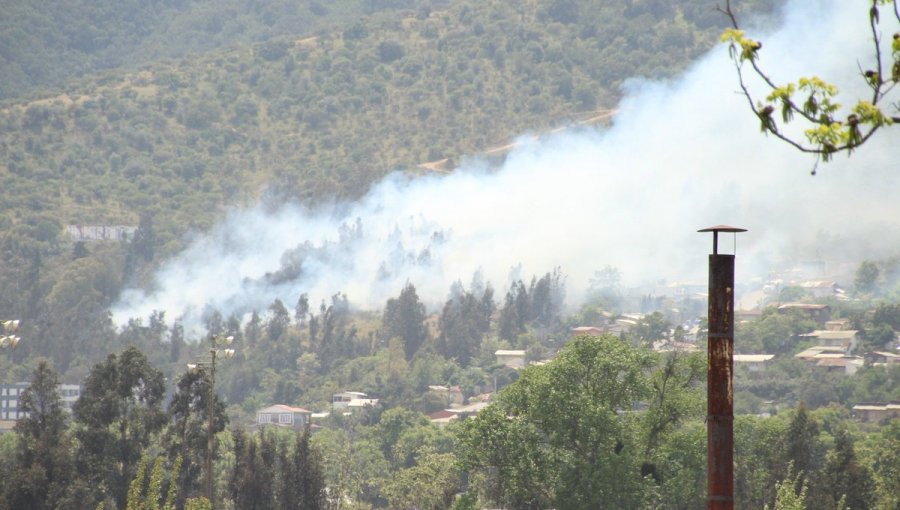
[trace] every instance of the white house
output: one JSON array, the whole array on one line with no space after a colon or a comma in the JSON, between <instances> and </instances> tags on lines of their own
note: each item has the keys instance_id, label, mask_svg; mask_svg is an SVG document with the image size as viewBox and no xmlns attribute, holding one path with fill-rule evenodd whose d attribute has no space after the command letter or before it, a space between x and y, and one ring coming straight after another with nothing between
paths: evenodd
<instances>
[{"instance_id":1,"label":"white house","mask_svg":"<svg viewBox=\"0 0 900 510\"><path fill-rule=\"evenodd\" d=\"M525 350L497 350L495 353L497 364L501 364L508 367L517 369L525 366Z\"/></svg>"},{"instance_id":2,"label":"white house","mask_svg":"<svg viewBox=\"0 0 900 510\"><path fill-rule=\"evenodd\" d=\"M369 399L367 394L361 392L345 391L345 392L334 394L332 402L334 410L344 410L348 408L357 408L370 406L374 406L378 404L378 399Z\"/></svg>"},{"instance_id":3,"label":"white house","mask_svg":"<svg viewBox=\"0 0 900 510\"><path fill-rule=\"evenodd\" d=\"M765 370L768 363L770 361L774 358L774 354L734 354L733 359L735 366L741 365L747 367L750 372L760 372Z\"/></svg>"}]
</instances>

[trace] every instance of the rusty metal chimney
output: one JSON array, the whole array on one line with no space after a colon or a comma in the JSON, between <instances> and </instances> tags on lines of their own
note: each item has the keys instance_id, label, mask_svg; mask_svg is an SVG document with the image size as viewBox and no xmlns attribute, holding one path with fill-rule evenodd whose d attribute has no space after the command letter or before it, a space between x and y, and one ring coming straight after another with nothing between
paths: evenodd
<instances>
[{"instance_id":1,"label":"rusty metal chimney","mask_svg":"<svg viewBox=\"0 0 900 510\"><path fill-rule=\"evenodd\" d=\"M733 437L733 356L734 334L734 269L735 255L718 254L718 232L739 233L747 230L725 225L719 225L702 229L697 232L713 232L713 252L709 257L708 336L708 394L707 437L708 457L707 510L734 510L734 478L733 467L734 442Z\"/></svg>"}]
</instances>

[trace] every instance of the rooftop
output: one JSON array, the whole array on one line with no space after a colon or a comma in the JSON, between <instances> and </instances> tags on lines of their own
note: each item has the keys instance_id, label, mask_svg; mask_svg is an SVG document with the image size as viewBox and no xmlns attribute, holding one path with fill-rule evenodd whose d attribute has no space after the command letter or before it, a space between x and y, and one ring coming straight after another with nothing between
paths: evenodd
<instances>
[{"instance_id":1,"label":"rooftop","mask_svg":"<svg viewBox=\"0 0 900 510\"><path fill-rule=\"evenodd\" d=\"M774 358L774 354L734 354L733 357L734 362L754 363L758 363L768 361Z\"/></svg>"},{"instance_id":2,"label":"rooftop","mask_svg":"<svg viewBox=\"0 0 900 510\"><path fill-rule=\"evenodd\" d=\"M497 350L495 353L496 356L525 356L525 350Z\"/></svg>"},{"instance_id":3,"label":"rooftop","mask_svg":"<svg viewBox=\"0 0 900 510\"><path fill-rule=\"evenodd\" d=\"M829 305L824 304L802 303L786 303L778 306L778 310L789 309L820 310L824 309L829 308Z\"/></svg>"},{"instance_id":4,"label":"rooftop","mask_svg":"<svg viewBox=\"0 0 900 510\"><path fill-rule=\"evenodd\" d=\"M304 408L298 407L294 407L286 405L280 404L276 404L257 411L259 413L310 413L310 411Z\"/></svg>"}]
</instances>

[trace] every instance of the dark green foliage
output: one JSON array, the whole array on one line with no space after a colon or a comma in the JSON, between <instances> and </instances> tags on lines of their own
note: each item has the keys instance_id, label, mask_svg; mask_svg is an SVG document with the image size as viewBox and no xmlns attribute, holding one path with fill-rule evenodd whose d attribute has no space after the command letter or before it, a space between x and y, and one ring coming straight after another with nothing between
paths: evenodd
<instances>
[{"instance_id":1,"label":"dark green foliage","mask_svg":"<svg viewBox=\"0 0 900 510\"><path fill-rule=\"evenodd\" d=\"M565 295L564 278L560 268L555 268L553 272L547 273L539 279L533 278L529 288L520 280L513 284L505 297L503 306L500 311L499 322L499 337L512 341L530 327L545 329L555 326L559 321Z\"/></svg>"},{"instance_id":2,"label":"dark green foliage","mask_svg":"<svg viewBox=\"0 0 900 510\"><path fill-rule=\"evenodd\" d=\"M40 510L63 508L75 508L67 497L74 475L70 442L66 435L66 416L58 391L59 377L46 361L41 361L33 374L30 386L20 397L19 410L28 413L27 417L19 419L14 427L19 442L15 458L15 468L10 479L4 480L0 487L0 494L4 507Z\"/></svg>"},{"instance_id":3,"label":"dark green foliage","mask_svg":"<svg viewBox=\"0 0 900 510\"><path fill-rule=\"evenodd\" d=\"M304 293L298 298L295 308L295 313L294 318L297 323L302 326L306 321L310 311L309 299L308 294Z\"/></svg>"},{"instance_id":4,"label":"dark green foliage","mask_svg":"<svg viewBox=\"0 0 900 510\"><path fill-rule=\"evenodd\" d=\"M900 304L896 303L881 303L876 307L872 321L876 326L881 325L887 325L895 331L900 331Z\"/></svg>"},{"instance_id":5,"label":"dark green foliage","mask_svg":"<svg viewBox=\"0 0 900 510\"><path fill-rule=\"evenodd\" d=\"M661 312L654 312L639 319L630 332L640 344L650 347L655 341L668 339L671 327L671 323Z\"/></svg>"},{"instance_id":6,"label":"dark green foliage","mask_svg":"<svg viewBox=\"0 0 900 510\"><path fill-rule=\"evenodd\" d=\"M244 510L267 510L274 507L274 487L275 473L271 466L275 466L276 454L275 439L270 435L263 433L256 435L248 435L244 429L238 428L233 431L235 464L229 483L230 494L236 508Z\"/></svg>"},{"instance_id":7,"label":"dark green foliage","mask_svg":"<svg viewBox=\"0 0 900 510\"><path fill-rule=\"evenodd\" d=\"M865 293L870 293L875 290L880 272L878 265L875 262L867 260L862 262L858 268L855 274L854 284L858 292Z\"/></svg>"},{"instance_id":8,"label":"dark green foliage","mask_svg":"<svg viewBox=\"0 0 900 510\"><path fill-rule=\"evenodd\" d=\"M490 319L489 308L484 300L490 289L486 289L484 294L480 298L471 292L462 291L447 301L443 308L439 321L440 334L436 341L436 346L440 354L455 361L465 367L479 351L483 337L487 332L490 326Z\"/></svg>"},{"instance_id":9,"label":"dark green foliage","mask_svg":"<svg viewBox=\"0 0 900 510\"><path fill-rule=\"evenodd\" d=\"M405 50L399 43L391 41L385 41L378 44L377 51L378 55L381 61L385 63L389 63L402 58L405 54Z\"/></svg>"},{"instance_id":10,"label":"dark green foliage","mask_svg":"<svg viewBox=\"0 0 900 510\"><path fill-rule=\"evenodd\" d=\"M517 508L642 508L648 495L641 473L640 440L629 412L637 402L650 396L650 385L645 373L654 363L646 351L633 348L614 337L577 337L548 365L526 369L519 380L504 390L499 403L484 411L474 420L465 422L460 437L464 465L487 475L485 491L493 502Z\"/></svg>"},{"instance_id":11,"label":"dark green foliage","mask_svg":"<svg viewBox=\"0 0 900 510\"><path fill-rule=\"evenodd\" d=\"M290 324L290 314L280 299L276 299L269 307L269 311L271 315L266 327L268 338L270 342L277 342L285 332Z\"/></svg>"},{"instance_id":12,"label":"dark green foliage","mask_svg":"<svg viewBox=\"0 0 900 510\"><path fill-rule=\"evenodd\" d=\"M861 463L856 455L853 438L847 430L839 428L834 435L834 449L827 454L823 474L826 485L826 491L831 500L827 502L831 508L836 508L841 498L846 497L846 508L855 509L872 508L874 500L874 482L870 468Z\"/></svg>"},{"instance_id":13,"label":"dark green foliage","mask_svg":"<svg viewBox=\"0 0 900 510\"><path fill-rule=\"evenodd\" d=\"M415 287L408 283L403 289L399 297L389 299L386 304L382 321L384 329L384 335L386 339L397 337L403 341L404 349L407 360L411 359L427 339L427 330L425 325L426 313L425 305L419 300Z\"/></svg>"},{"instance_id":14,"label":"dark green foliage","mask_svg":"<svg viewBox=\"0 0 900 510\"><path fill-rule=\"evenodd\" d=\"M278 456L278 464L280 468L280 473L275 485L275 508L282 510L324 510L327 502L321 456L316 448L311 445L309 440L310 434L307 428L304 432L295 434L293 444L283 444Z\"/></svg>"},{"instance_id":15,"label":"dark green foliage","mask_svg":"<svg viewBox=\"0 0 900 510\"><path fill-rule=\"evenodd\" d=\"M213 435L223 431L228 423L224 404L215 392L211 392L209 374L207 370L197 370L184 372L178 380L175 392L168 406L168 411L170 422L164 434L164 443L171 459L181 456L184 462L179 475L180 500L197 495L201 490L202 476L208 451L209 409L210 397L214 398L212 404L213 415L212 419ZM213 440L213 457L217 456L217 441Z\"/></svg>"},{"instance_id":16,"label":"dark green foliage","mask_svg":"<svg viewBox=\"0 0 900 510\"><path fill-rule=\"evenodd\" d=\"M735 334L735 339L742 352L761 352L777 354L797 352L798 335L810 332L817 328L816 322L800 311L780 311L773 307L765 309L758 320L738 325Z\"/></svg>"},{"instance_id":17,"label":"dark green foliage","mask_svg":"<svg viewBox=\"0 0 900 510\"><path fill-rule=\"evenodd\" d=\"M338 293L332 296L330 305L326 307L324 300L320 307L321 314L317 318L316 324L321 323L321 338L318 344L318 353L323 371L327 371L334 363L343 358L352 358L358 351L357 329L350 324L350 314L349 301L346 295ZM310 334L311 342L315 342L315 335L313 335L313 321L310 320Z\"/></svg>"},{"instance_id":18,"label":"dark green foliage","mask_svg":"<svg viewBox=\"0 0 900 510\"><path fill-rule=\"evenodd\" d=\"M79 475L95 487L105 487L120 506L125 504L128 485L133 478L144 448L148 446L153 435L163 427L166 418L160 406L165 393L163 374L150 364L144 354L134 347L130 347L118 355L110 354L105 361L96 365L86 379L82 393L73 410L76 423L75 434L79 441L80 449L77 456Z\"/></svg>"},{"instance_id":19,"label":"dark green foliage","mask_svg":"<svg viewBox=\"0 0 900 510\"><path fill-rule=\"evenodd\" d=\"M784 440L785 465L792 463L795 472L802 477L808 477L810 473L820 468L822 460L822 453L818 436L819 432L817 420L808 413L805 404L801 402L790 422Z\"/></svg>"}]
</instances>

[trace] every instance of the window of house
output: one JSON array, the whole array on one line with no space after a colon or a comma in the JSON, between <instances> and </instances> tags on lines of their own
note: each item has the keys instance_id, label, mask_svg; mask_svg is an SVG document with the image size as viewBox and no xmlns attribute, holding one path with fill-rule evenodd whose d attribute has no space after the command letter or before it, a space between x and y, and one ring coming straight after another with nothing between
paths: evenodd
<instances>
[{"instance_id":1,"label":"window of house","mask_svg":"<svg viewBox=\"0 0 900 510\"><path fill-rule=\"evenodd\" d=\"M279 423L282 424L290 424L292 420L291 419L291 415L289 414L279 414Z\"/></svg>"},{"instance_id":2,"label":"window of house","mask_svg":"<svg viewBox=\"0 0 900 510\"><path fill-rule=\"evenodd\" d=\"M258 423L263 424L272 422L271 421L271 415L269 414L259 414L258 417Z\"/></svg>"}]
</instances>

